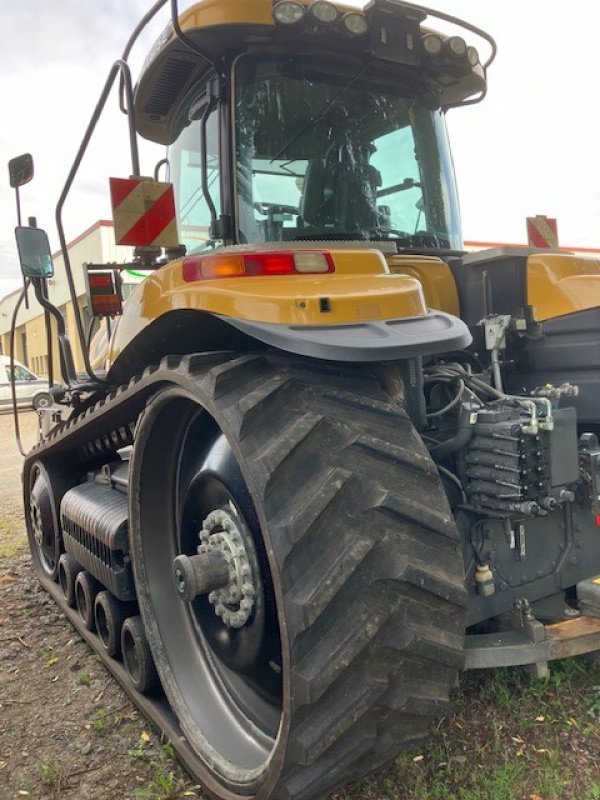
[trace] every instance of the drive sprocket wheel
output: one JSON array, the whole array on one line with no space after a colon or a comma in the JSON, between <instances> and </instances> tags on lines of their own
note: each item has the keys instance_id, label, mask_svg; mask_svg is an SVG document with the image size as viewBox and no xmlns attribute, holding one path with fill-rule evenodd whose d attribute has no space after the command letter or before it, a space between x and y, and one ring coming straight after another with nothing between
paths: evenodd
<instances>
[{"instance_id":1,"label":"drive sprocket wheel","mask_svg":"<svg viewBox=\"0 0 600 800\"><path fill-rule=\"evenodd\" d=\"M433 718L444 714L463 659L466 595L457 531L436 469L404 409L364 370L273 354L240 356L217 366L184 358L171 387L166 386L150 400L138 424L130 472L130 537L137 594L147 636L165 692L187 738L202 763L198 775L210 793L221 798L312 800L387 763L404 747L424 737ZM235 549L247 583L253 587L252 605L241 627L232 626L208 596L236 599L232 559L224 557ZM184 572L194 576L195 593L185 595Z\"/></svg>"}]
</instances>

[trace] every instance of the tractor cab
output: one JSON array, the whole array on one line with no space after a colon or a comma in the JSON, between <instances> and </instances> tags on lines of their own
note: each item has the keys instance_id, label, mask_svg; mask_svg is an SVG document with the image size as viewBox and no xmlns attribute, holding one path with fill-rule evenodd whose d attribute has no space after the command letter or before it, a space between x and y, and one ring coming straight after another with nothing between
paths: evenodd
<instances>
[{"instance_id":1,"label":"tractor cab","mask_svg":"<svg viewBox=\"0 0 600 800\"><path fill-rule=\"evenodd\" d=\"M260 0L251 4L229 3L200 2L179 19L184 41L168 28L153 50L137 88L135 102L136 127L144 137L169 145L169 162L175 187L181 241L192 254L220 244L250 245L279 242L340 241L387 243L388 249L460 249L462 245L458 201L444 117L446 108L481 99L486 90L485 69L477 50L458 35L442 36L425 27L426 12L391 0L374 0L363 11L322 0L307 4L289 0ZM495 50L489 37L465 23L470 37L484 36Z\"/></svg>"}]
</instances>

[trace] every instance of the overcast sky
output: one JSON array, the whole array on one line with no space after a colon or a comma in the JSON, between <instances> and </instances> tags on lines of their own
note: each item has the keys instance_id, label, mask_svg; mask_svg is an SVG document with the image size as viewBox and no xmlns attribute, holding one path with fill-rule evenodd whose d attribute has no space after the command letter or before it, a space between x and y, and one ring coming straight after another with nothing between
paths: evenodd
<instances>
[{"instance_id":1,"label":"overcast sky","mask_svg":"<svg viewBox=\"0 0 600 800\"><path fill-rule=\"evenodd\" d=\"M449 112L448 120L461 198L465 239L525 243L525 216L539 214L558 217L561 245L600 247L600 183L598 79L600 75L595 38L600 27L600 5L586 0L573 0L567 5L556 0L431 0L430 6L459 15L491 32L498 41L499 55L489 74L489 95L481 105ZM53 249L58 245L53 211L81 138L113 61L119 56L131 30L152 3L147 0L0 0L0 95L3 111L0 133L0 162L27 151L33 153L37 177L21 191L24 217L34 214L48 231ZM116 110L113 98L65 210L66 236L71 240L97 219L111 217L107 180L109 175L125 176L130 173L126 120ZM19 274L14 245L15 205L6 167L0 167L0 255L0 295L18 285ZM150 144L142 149L142 173L152 175L153 165L164 152ZM146 38L148 46L167 22L166 12ZM144 45L131 60L139 68ZM184 8L192 3L180 0Z\"/></svg>"}]
</instances>

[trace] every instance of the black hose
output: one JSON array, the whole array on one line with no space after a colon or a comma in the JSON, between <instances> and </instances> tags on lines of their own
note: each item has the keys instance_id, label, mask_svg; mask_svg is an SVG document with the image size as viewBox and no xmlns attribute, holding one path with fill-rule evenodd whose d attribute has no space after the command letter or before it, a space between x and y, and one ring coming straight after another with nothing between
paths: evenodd
<instances>
[{"instance_id":1,"label":"black hose","mask_svg":"<svg viewBox=\"0 0 600 800\"><path fill-rule=\"evenodd\" d=\"M473 407L469 404L464 404L461 408L457 427L458 431L455 436L436 445L430 448L429 453L435 461L442 460L448 456L464 448L470 440L473 434L473 426L471 423L471 415L473 411Z\"/></svg>"}]
</instances>

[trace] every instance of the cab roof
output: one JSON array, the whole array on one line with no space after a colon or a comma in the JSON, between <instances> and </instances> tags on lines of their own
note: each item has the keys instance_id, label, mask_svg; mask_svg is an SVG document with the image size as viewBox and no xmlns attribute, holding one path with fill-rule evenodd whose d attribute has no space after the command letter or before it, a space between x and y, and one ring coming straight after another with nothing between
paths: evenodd
<instances>
[{"instance_id":1,"label":"cab roof","mask_svg":"<svg viewBox=\"0 0 600 800\"><path fill-rule=\"evenodd\" d=\"M370 26L365 36L351 36L341 23L334 25L319 24L308 10L312 0L298 0L307 9L306 20L294 25L278 24L273 8L282 0L202 0L179 16L181 31L208 56L205 60L189 48L176 34L170 23L148 54L135 94L135 117L137 131L144 137L160 144L171 144L179 134L181 110L204 74L211 69L211 61L218 64L225 74L235 57L245 51L280 47L285 51L340 53L340 57L372 58L375 65L379 62L396 67L405 80L411 74L415 81L429 85L438 98L440 107L455 105L486 91L485 65L454 64L450 58L434 60L423 53L421 41L431 30L421 26L428 14L426 9L396 0L372 0L364 10ZM361 9L333 1L340 21L348 14L361 13ZM410 46L404 46L404 36Z\"/></svg>"}]
</instances>

